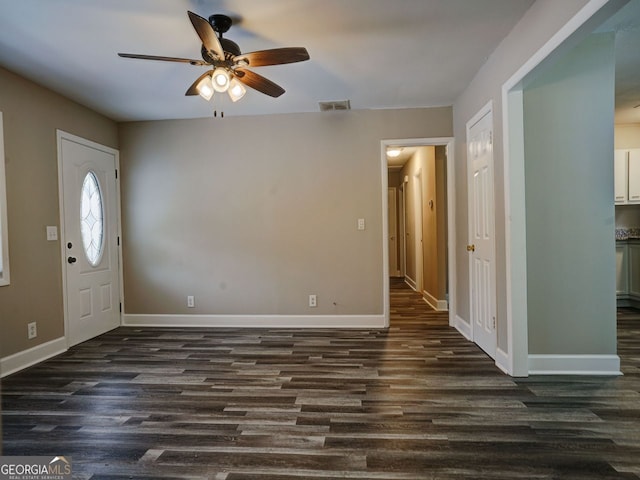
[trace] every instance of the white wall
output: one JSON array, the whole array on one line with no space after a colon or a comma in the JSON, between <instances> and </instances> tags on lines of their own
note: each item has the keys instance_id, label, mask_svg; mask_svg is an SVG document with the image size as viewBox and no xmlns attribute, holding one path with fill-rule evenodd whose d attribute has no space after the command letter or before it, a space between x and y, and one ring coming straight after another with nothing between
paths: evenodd
<instances>
[{"instance_id":1,"label":"white wall","mask_svg":"<svg viewBox=\"0 0 640 480\"><path fill-rule=\"evenodd\" d=\"M614 78L615 72L614 33L592 35L528 84L524 90L524 112L528 325L529 353L533 355L547 354L573 354L597 355L616 354L615 252L612 155L613 151Z\"/></svg>"}]
</instances>

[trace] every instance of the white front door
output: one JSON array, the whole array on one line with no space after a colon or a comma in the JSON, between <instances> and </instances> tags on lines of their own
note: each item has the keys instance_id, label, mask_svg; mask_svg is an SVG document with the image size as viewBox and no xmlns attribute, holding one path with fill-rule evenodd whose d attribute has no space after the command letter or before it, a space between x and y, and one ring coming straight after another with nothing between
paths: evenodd
<instances>
[{"instance_id":1,"label":"white front door","mask_svg":"<svg viewBox=\"0 0 640 480\"><path fill-rule=\"evenodd\" d=\"M117 173L118 151L111 149L58 130L58 144L61 198L61 238L64 260L65 294L65 320L68 345L72 346L120 326L120 293Z\"/></svg>"},{"instance_id":2,"label":"white front door","mask_svg":"<svg viewBox=\"0 0 640 480\"><path fill-rule=\"evenodd\" d=\"M469 195L470 239L467 249L470 255L470 293L471 327L474 342L494 359L496 352L496 303L495 270L493 172L492 121L492 114L489 109L481 118L467 126L469 183L468 188Z\"/></svg>"},{"instance_id":3,"label":"white front door","mask_svg":"<svg viewBox=\"0 0 640 480\"><path fill-rule=\"evenodd\" d=\"M397 192L396 188L392 187L388 189L388 227L389 249L389 272L390 276L399 276L399 267L398 259L399 255L398 242L397 201Z\"/></svg>"}]
</instances>

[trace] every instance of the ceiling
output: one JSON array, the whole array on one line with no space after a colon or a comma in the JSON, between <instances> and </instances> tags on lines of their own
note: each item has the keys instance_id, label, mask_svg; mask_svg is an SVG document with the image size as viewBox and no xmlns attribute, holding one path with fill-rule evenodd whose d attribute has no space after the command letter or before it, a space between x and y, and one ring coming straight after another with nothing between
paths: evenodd
<instances>
[{"instance_id":1,"label":"ceiling","mask_svg":"<svg viewBox=\"0 0 640 480\"><path fill-rule=\"evenodd\" d=\"M531 0L143 0L0 0L0 65L119 121L208 117L216 110L231 116L319 111L318 102L350 100L351 109L373 109L442 106L451 105L498 44L532 4ZM200 59L200 42L187 16L188 9L204 17L221 12L240 21L224 36L239 44L243 52L290 46L305 46L312 60L296 64L262 67L253 70L282 86L287 93L275 99L251 90L235 105L226 96L216 95L211 103L197 97L185 97L184 92L207 68L186 64L119 58L118 52Z\"/></svg>"},{"instance_id":2,"label":"ceiling","mask_svg":"<svg viewBox=\"0 0 640 480\"><path fill-rule=\"evenodd\" d=\"M350 100L352 109L408 108L451 105L504 36L510 31L534 0L146 0L0 0L0 65L119 121L209 117L215 109L231 116L319 111L319 102ZM281 85L287 92L276 100L251 89L236 105L223 95L217 95L211 103L183 93L206 68L186 64L118 58L117 52L122 52L200 59L200 42L187 17L188 9L204 17L214 13L230 14L236 22L225 36L239 44L243 52L290 46L305 46L312 60L296 64L262 67L253 70ZM640 123L640 0L633 0L599 30L616 30L616 123Z\"/></svg>"}]
</instances>

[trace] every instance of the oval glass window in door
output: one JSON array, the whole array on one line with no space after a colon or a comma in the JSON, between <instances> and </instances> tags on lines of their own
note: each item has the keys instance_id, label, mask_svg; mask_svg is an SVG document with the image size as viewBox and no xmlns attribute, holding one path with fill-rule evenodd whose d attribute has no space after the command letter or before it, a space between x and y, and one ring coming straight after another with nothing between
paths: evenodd
<instances>
[{"instance_id":1,"label":"oval glass window in door","mask_svg":"<svg viewBox=\"0 0 640 480\"><path fill-rule=\"evenodd\" d=\"M103 201L97 178L94 173L90 171L86 175L82 186L81 195L80 221L82 241L86 257L89 263L94 267L98 265L102 256L104 240Z\"/></svg>"}]
</instances>

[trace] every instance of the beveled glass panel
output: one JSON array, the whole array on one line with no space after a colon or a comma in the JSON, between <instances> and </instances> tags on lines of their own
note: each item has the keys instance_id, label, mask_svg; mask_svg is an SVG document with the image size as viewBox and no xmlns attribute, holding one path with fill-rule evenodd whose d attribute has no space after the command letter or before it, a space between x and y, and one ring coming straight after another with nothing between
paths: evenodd
<instances>
[{"instance_id":1,"label":"beveled glass panel","mask_svg":"<svg viewBox=\"0 0 640 480\"><path fill-rule=\"evenodd\" d=\"M93 266L97 266L102 256L104 244L103 201L97 178L93 172L88 172L83 182L81 193L81 206L80 211L81 233L83 245L86 257L89 263Z\"/></svg>"}]
</instances>

